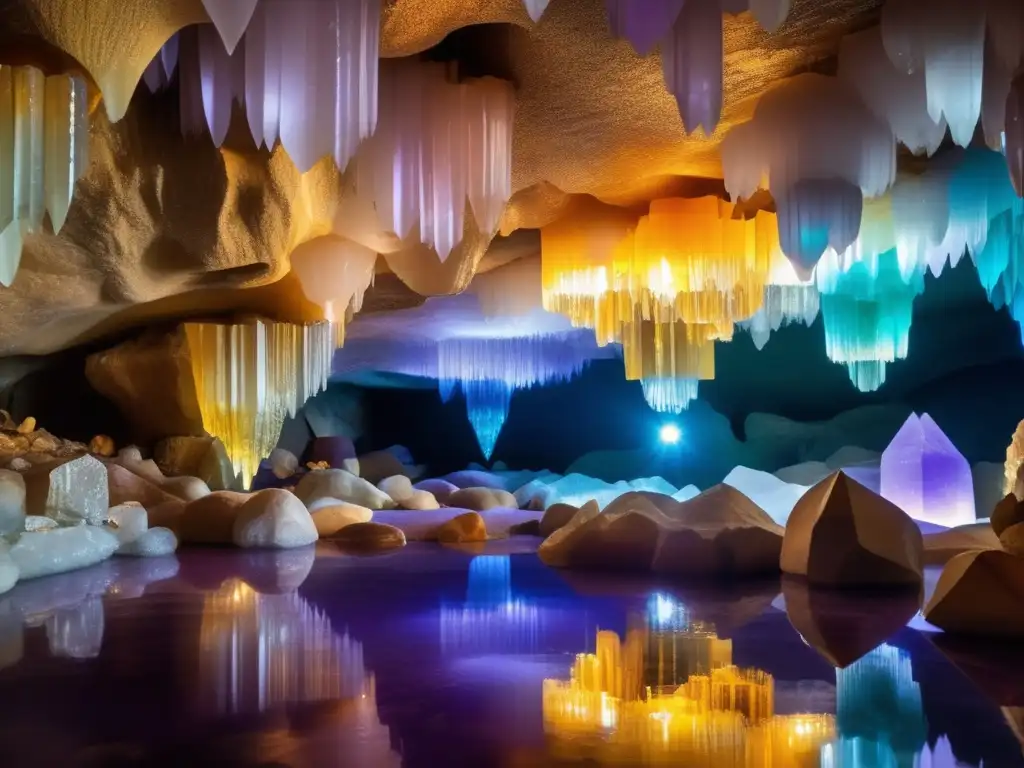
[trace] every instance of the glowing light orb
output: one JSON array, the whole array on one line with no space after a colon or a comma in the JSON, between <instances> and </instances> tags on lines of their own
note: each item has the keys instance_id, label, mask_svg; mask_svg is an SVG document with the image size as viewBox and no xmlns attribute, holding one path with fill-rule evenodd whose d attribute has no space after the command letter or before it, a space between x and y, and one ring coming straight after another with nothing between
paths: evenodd
<instances>
[{"instance_id":1,"label":"glowing light orb","mask_svg":"<svg viewBox=\"0 0 1024 768\"><path fill-rule=\"evenodd\" d=\"M664 424L659 431L659 438L661 442L667 445L674 445L678 443L681 437L681 430L674 424Z\"/></svg>"}]
</instances>

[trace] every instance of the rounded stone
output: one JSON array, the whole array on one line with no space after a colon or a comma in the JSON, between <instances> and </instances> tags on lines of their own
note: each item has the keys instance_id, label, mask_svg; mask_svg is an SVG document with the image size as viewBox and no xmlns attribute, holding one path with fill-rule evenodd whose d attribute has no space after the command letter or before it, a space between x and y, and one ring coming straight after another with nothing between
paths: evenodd
<instances>
[{"instance_id":1,"label":"rounded stone","mask_svg":"<svg viewBox=\"0 0 1024 768\"><path fill-rule=\"evenodd\" d=\"M437 541L441 543L454 544L487 541L487 533L485 521L479 513L474 511L458 515L440 526L436 532Z\"/></svg>"},{"instance_id":2,"label":"rounded stone","mask_svg":"<svg viewBox=\"0 0 1024 768\"><path fill-rule=\"evenodd\" d=\"M360 552L369 552L387 550L400 548L406 546L406 538L401 529L387 524L371 522L362 522L346 526L328 539L343 549Z\"/></svg>"}]
</instances>

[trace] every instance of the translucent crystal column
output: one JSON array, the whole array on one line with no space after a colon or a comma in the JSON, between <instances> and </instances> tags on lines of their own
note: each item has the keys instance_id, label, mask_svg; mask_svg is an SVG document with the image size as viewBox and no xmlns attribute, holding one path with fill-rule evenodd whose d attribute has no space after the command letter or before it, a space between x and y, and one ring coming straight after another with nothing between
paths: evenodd
<instances>
[{"instance_id":1,"label":"translucent crystal column","mask_svg":"<svg viewBox=\"0 0 1024 768\"><path fill-rule=\"evenodd\" d=\"M85 172L88 162L89 122L86 88L82 80L64 75L45 76L36 68L0 66L0 283L8 287L13 281L19 266L23 237L41 228L45 213L49 212L52 229L56 234L63 227L73 195L75 183Z\"/></svg>"},{"instance_id":2,"label":"translucent crystal column","mask_svg":"<svg viewBox=\"0 0 1024 768\"><path fill-rule=\"evenodd\" d=\"M971 466L927 413L920 417L914 412L907 420L888 445L881 457L881 495L896 505L913 518L948 527L971 524L976 520Z\"/></svg>"},{"instance_id":3,"label":"translucent crystal column","mask_svg":"<svg viewBox=\"0 0 1024 768\"><path fill-rule=\"evenodd\" d=\"M223 42L224 47L229 54L233 53L247 27L256 7L258 0L203 0L203 4Z\"/></svg>"},{"instance_id":4,"label":"translucent crystal column","mask_svg":"<svg viewBox=\"0 0 1024 768\"><path fill-rule=\"evenodd\" d=\"M722 103L722 69L723 63L722 10L718 0L687 0L668 34L662 42L661 55L666 88L674 95L685 130L691 134L701 128L705 137L713 134L721 115Z\"/></svg>"},{"instance_id":5,"label":"translucent crystal column","mask_svg":"<svg viewBox=\"0 0 1024 768\"><path fill-rule=\"evenodd\" d=\"M189 344L194 382L205 429L222 440L237 473L248 483L254 475L261 460L270 454L277 442L284 419L294 415L307 399L326 387L335 346L335 329L327 322L303 326L254 320L243 324L186 323L185 328Z\"/></svg>"}]
</instances>

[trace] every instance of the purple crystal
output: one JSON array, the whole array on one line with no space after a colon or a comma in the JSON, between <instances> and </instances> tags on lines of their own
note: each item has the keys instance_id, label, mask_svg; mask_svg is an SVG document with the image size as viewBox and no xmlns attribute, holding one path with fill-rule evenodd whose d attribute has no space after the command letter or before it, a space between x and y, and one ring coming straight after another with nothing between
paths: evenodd
<instances>
[{"instance_id":1,"label":"purple crystal","mask_svg":"<svg viewBox=\"0 0 1024 768\"><path fill-rule=\"evenodd\" d=\"M627 39L640 56L645 56L651 53L657 43L667 36L684 5L684 0L605 0L610 33L615 37Z\"/></svg>"},{"instance_id":2,"label":"purple crystal","mask_svg":"<svg viewBox=\"0 0 1024 768\"><path fill-rule=\"evenodd\" d=\"M912 413L882 454L881 465L881 495L898 506L914 519L949 527L973 523L976 519L971 468L967 461L927 413L922 416Z\"/></svg>"}]
</instances>

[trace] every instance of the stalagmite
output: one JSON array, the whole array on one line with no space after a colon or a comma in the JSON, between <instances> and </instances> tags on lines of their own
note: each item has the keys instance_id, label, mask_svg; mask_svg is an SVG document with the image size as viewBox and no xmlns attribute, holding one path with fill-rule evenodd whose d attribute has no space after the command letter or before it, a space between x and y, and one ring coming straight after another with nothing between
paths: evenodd
<instances>
[{"instance_id":1,"label":"stalagmite","mask_svg":"<svg viewBox=\"0 0 1024 768\"><path fill-rule=\"evenodd\" d=\"M309 398L326 387L335 346L335 329L327 322L304 326L253 320L241 324L189 323L185 325L192 365L193 378L205 429L222 440L235 469L248 483L255 474L260 461L270 454L277 442L284 418L294 415Z\"/></svg>"},{"instance_id":2,"label":"stalagmite","mask_svg":"<svg viewBox=\"0 0 1024 768\"><path fill-rule=\"evenodd\" d=\"M688 0L684 5L669 33L662 42L661 57L666 88L674 95L685 130L690 134L701 128L704 135L709 137L713 134L721 115L722 103L722 66L723 52L722 29L722 11L718 0Z\"/></svg>"},{"instance_id":3,"label":"stalagmite","mask_svg":"<svg viewBox=\"0 0 1024 768\"><path fill-rule=\"evenodd\" d=\"M221 39L228 54L233 53L248 25L256 7L258 0L203 0L203 4Z\"/></svg>"}]
</instances>

